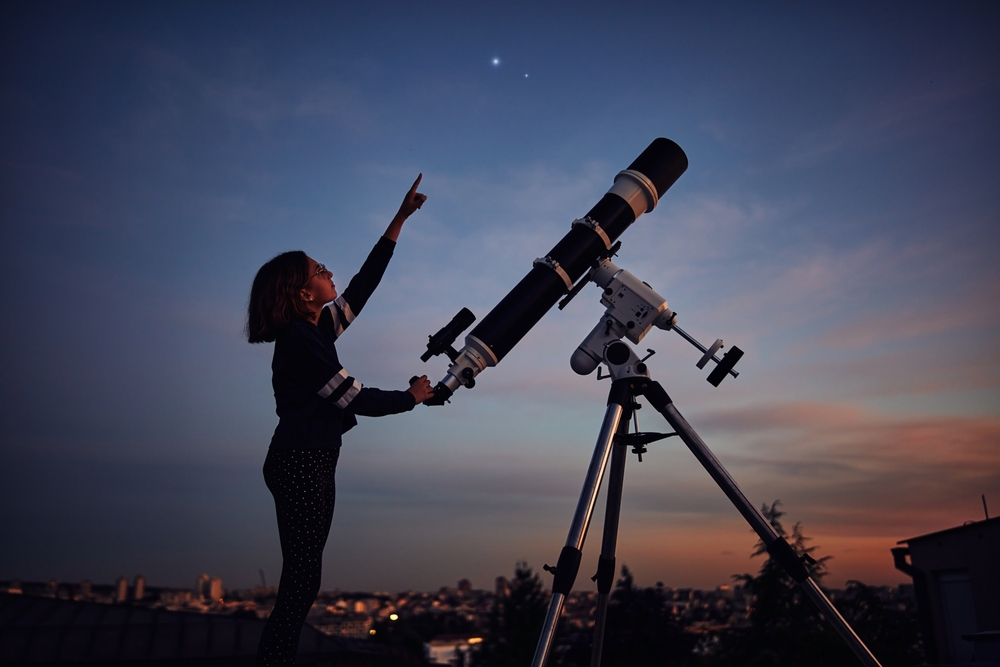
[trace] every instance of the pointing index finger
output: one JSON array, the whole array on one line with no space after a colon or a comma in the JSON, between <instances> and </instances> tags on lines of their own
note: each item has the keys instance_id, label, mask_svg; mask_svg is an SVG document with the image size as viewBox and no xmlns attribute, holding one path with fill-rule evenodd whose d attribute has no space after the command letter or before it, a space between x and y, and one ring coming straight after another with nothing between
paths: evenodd
<instances>
[{"instance_id":1,"label":"pointing index finger","mask_svg":"<svg viewBox=\"0 0 1000 667\"><path fill-rule=\"evenodd\" d=\"M411 192L415 192L422 178L422 173L423 172L419 173L410 190Z\"/></svg>"}]
</instances>

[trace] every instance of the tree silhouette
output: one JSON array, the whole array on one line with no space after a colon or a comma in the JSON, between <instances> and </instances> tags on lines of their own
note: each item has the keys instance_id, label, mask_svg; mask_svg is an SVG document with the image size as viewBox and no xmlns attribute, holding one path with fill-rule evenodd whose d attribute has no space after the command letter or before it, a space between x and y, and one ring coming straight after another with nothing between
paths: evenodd
<instances>
[{"instance_id":1,"label":"tree silhouette","mask_svg":"<svg viewBox=\"0 0 1000 667\"><path fill-rule=\"evenodd\" d=\"M755 577L751 574L733 575L736 581L741 582L748 597L749 627L734 629L721 635L719 646L705 660L713 666L780 667L809 664L813 667L837 667L853 664L857 660L823 618L818 610L776 560L768 557ZM796 554L802 558L813 580L819 585L826 573L826 566L829 556L817 559L812 556L817 547L805 545L808 541L800 523L796 523L789 541ZM780 520L784 513L777 508L781 501L777 500L771 505L763 504L762 512L783 539L789 537ZM753 557L768 553L762 541L758 541Z\"/></svg>"},{"instance_id":2,"label":"tree silhouette","mask_svg":"<svg viewBox=\"0 0 1000 667\"><path fill-rule=\"evenodd\" d=\"M539 578L523 561L515 565L515 575L509 586L509 596L497 596L490 617L489 624L481 645L471 654L470 667L523 667L531 663L547 611L548 601Z\"/></svg>"},{"instance_id":3,"label":"tree silhouette","mask_svg":"<svg viewBox=\"0 0 1000 667\"><path fill-rule=\"evenodd\" d=\"M868 586L858 580L849 580L847 584L843 601L838 601L837 606L859 636L885 667L903 667L918 664L924 660L915 608L900 608L898 601L895 605L883 598L878 588Z\"/></svg>"},{"instance_id":4,"label":"tree silhouette","mask_svg":"<svg viewBox=\"0 0 1000 667\"><path fill-rule=\"evenodd\" d=\"M609 602L602 663L604 667L628 666L633 667L655 666L672 667L693 664L692 650L695 644L694 635L685 635L672 613L672 608L662 584L647 588L640 588L635 585L633 575L627 567L622 566L621 578L617 581Z\"/></svg>"}]
</instances>

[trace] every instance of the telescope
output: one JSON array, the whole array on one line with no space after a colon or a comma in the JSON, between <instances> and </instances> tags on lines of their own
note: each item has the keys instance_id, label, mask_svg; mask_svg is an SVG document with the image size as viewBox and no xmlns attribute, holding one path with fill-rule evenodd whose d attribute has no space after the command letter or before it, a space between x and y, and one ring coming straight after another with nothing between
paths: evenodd
<instances>
[{"instance_id":1,"label":"telescope","mask_svg":"<svg viewBox=\"0 0 1000 667\"><path fill-rule=\"evenodd\" d=\"M450 347L455 339L474 319L466 308L431 339L421 360L444 352L452 362L445 376L435 387L435 396L427 404L442 405L462 386L473 388L477 375L489 367L496 366L561 297L575 291L577 281L597 264L614 253L614 243L641 215L652 211L662 196L688 168L688 160L683 150L670 139L657 138L624 170L617 174L610 189L584 217L573 221L570 231L544 256L535 260L532 269L482 320L466 337L464 346L460 351Z\"/></svg>"},{"instance_id":2,"label":"telescope","mask_svg":"<svg viewBox=\"0 0 1000 667\"><path fill-rule=\"evenodd\" d=\"M707 380L716 387L727 375L738 376L733 367L744 353L735 345L721 359L715 355L724 346L721 338L707 348L676 325L676 314L652 287L610 261L620 247L619 236L644 213L654 210L660 198L688 168L688 159L677 143L658 137L615 179L610 189L584 217L573 221L571 229L545 256L535 260L532 269L467 336L460 352L452 344L476 317L464 307L443 329L430 337L423 360L445 353L452 363L428 404L442 406L460 387L473 388L478 373L497 365L562 296L561 309L591 281L602 291L601 303L606 309L598 323L571 355L570 364L575 373L588 376L597 368L599 379L611 379L605 415L567 538L556 565L543 567L554 576L550 602L531 667L546 667L562 610L579 570L585 540L605 471L610 466L603 539L597 574L593 577L598 589L591 667L600 667L608 602L615 574L615 558L627 447L641 459L647 444L678 435L762 541L768 553L802 589L865 667L881 666L813 579L809 554L799 554L747 497L675 405L660 383L651 378L645 362L654 352L641 359L624 339L636 345L654 328L676 332L704 354L696 365L700 370L710 361L717 363ZM675 429L670 433L640 432L636 415L640 396ZM608 367L608 375L601 377L601 363Z\"/></svg>"}]
</instances>

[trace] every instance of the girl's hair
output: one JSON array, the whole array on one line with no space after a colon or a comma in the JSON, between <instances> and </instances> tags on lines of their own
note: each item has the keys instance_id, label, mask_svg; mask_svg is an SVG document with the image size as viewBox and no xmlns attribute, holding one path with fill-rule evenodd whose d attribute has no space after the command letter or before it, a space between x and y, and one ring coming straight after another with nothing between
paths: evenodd
<instances>
[{"instance_id":1,"label":"girl's hair","mask_svg":"<svg viewBox=\"0 0 1000 667\"><path fill-rule=\"evenodd\" d=\"M245 331L249 343L273 342L280 331L293 320L309 319L310 313L298 294L308 280L308 257L303 251L290 251L278 255L263 265L254 278L250 293Z\"/></svg>"}]
</instances>

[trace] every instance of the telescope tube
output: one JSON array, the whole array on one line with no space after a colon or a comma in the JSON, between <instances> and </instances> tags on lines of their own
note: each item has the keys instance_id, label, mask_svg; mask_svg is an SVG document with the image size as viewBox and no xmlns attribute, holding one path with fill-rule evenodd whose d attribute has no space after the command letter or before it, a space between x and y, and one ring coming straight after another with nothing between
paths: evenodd
<instances>
[{"instance_id":1,"label":"telescope tube","mask_svg":"<svg viewBox=\"0 0 1000 667\"><path fill-rule=\"evenodd\" d=\"M626 169L617 175L611 188L583 219L574 221L572 228L544 257L536 260L532 269L482 320L466 338L465 346L455 359L448 373L435 389L437 399L443 402L461 385L467 385L481 370L499 363L539 320L612 245L617 239L639 216L654 209L659 199L687 169L688 161L682 149L670 139L656 138Z\"/></svg>"}]
</instances>

